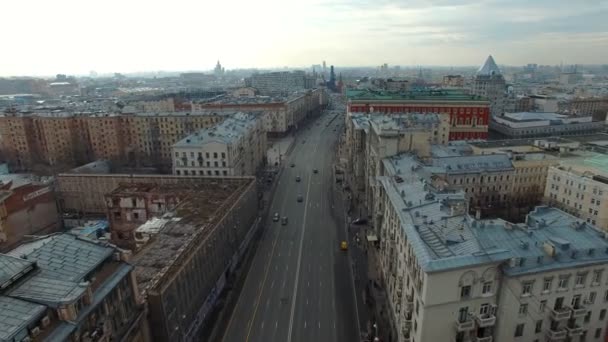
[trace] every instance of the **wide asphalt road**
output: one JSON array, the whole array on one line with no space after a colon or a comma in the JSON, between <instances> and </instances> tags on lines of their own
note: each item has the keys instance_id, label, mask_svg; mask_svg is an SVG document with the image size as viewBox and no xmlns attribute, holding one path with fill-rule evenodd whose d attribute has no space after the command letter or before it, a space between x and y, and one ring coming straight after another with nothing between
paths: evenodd
<instances>
[{"instance_id":1,"label":"wide asphalt road","mask_svg":"<svg viewBox=\"0 0 608 342\"><path fill-rule=\"evenodd\" d=\"M287 216L289 223L284 226L279 222L274 222L269 218L264 237L259 246L223 338L223 342L309 342L316 341L339 342L359 341L359 331L350 264L347 252L339 250L339 243L345 236L344 223L333 216L331 196L333 185L332 164L337 136L333 129L343 118L338 118L329 124L334 115L324 115L309 124L298 136L293 150L287 159L270 209L271 215L277 211L281 217ZM303 195L303 202L297 202L297 195ZM301 182L296 182L296 176L301 176ZM318 169L318 174L313 173L313 169Z\"/></svg>"}]
</instances>

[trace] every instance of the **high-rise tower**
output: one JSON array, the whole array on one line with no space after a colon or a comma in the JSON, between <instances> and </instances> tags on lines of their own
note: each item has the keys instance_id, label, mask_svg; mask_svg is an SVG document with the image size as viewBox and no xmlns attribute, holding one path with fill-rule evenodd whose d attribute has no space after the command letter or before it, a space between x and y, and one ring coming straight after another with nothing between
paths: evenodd
<instances>
[{"instance_id":1,"label":"high-rise tower","mask_svg":"<svg viewBox=\"0 0 608 342\"><path fill-rule=\"evenodd\" d=\"M487 98L491 103L490 111L492 116L499 116L504 114L506 94L506 82L500 70L491 55L489 55L485 62L477 72L472 86L471 93L477 95Z\"/></svg>"}]
</instances>

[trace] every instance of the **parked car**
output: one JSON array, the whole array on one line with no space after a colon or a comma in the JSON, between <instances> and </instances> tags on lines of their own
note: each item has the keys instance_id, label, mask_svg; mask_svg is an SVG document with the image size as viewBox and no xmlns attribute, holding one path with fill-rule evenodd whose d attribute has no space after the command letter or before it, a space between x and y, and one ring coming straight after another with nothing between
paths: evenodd
<instances>
[{"instance_id":1,"label":"parked car","mask_svg":"<svg viewBox=\"0 0 608 342\"><path fill-rule=\"evenodd\" d=\"M365 218L358 218L354 220L351 223L351 224L356 225L360 225L367 224L368 220Z\"/></svg>"},{"instance_id":2,"label":"parked car","mask_svg":"<svg viewBox=\"0 0 608 342\"><path fill-rule=\"evenodd\" d=\"M288 219L285 215L283 218L282 216L281 224L283 225L287 225L288 221Z\"/></svg>"},{"instance_id":3,"label":"parked car","mask_svg":"<svg viewBox=\"0 0 608 342\"><path fill-rule=\"evenodd\" d=\"M301 194L297 196L297 202L303 202L303 197Z\"/></svg>"},{"instance_id":4,"label":"parked car","mask_svg":"<svg viewBox=\"0 0 608 342\"><path fill-rule=\"evenodd\" d=\"M301 180L300 176L296 176L296 180L295 178L296 182L300 182Z\"/></svg>"},{"instance_id":5,"label":"parked car","mask_svg":"<svg viewBox=\"0 0 608 342\"><path fill-rule=\"evenodd\" d=\"M273 216L273 222L278 222L280 217L278 212L275 212Z\"/></svg>"}]
</instances>

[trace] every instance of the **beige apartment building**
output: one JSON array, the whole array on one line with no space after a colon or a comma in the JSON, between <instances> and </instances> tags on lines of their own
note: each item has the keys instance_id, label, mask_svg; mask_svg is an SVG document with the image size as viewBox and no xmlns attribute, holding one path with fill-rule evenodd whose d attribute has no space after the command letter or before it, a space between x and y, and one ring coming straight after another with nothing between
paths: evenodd
<instances>
[{"instance_id":1,"label":"beige apartment building","mask_svg":"<svg viewBox=\"0 0 608 342\"><path fill-rule=\"evenodd\" d=\"M544 198L547 203L560 208L572 214L589 223L608 231L608 179L605 172L593 166L593 161L600 161L606 157L599 155L591 159L568 162L564 162L559 166L553 166L549 168Z\"/></svg>"},{"instance_id":2,"label":"beige apartment building","mask_svg":"<svg viewBox=\"0 0 608 342\"><path fill-rule=\"evenodd\" d=\"M73 166L94 160L101 159L144 165L171 165L171 146L182 138L199 129L210 127L222 121L225 115L218 113L198 113L194 114L178 112L154 114L143 113L137 114L62 114L14 115L6 114L0 117L0 133L2 137L2 151L14 170L28 170L36 165L57 166Z\"/></svg>"},{"instance_id":3,"label":"beige apartment building","mask_svg":"<svg viewBox=\"0 0 608 342\"><path fill-rule=\"evenodd\" d=\"M263 129L262 122L256 114L239 112L233 114L221 123L213 127L202 129L182 139L173 145L173 171L174 175L192 176L196 175L217 177L255 175L265 161L266 141L266 135Z\"/></svg>"},{"instance_id":4,"label":"beige apartment building","mask_svg":"<svg viewBox=\"0 0 608 342\"><path fill-rule=\"evenodd\" d=\"M379 188L375 215L380 223L373 232L377 239L370 267L376 270L376 281L381 284L388 302L386 318L390 324L390 331L378 332L387 339L400 342L429 341L480 342L605 341L608 292L608 257L605 252L608 247L608 240L597 228L555 208L539 207L528 214L525 223L514 224L500 219L479 220L467 215L467 202L464 192L440 190L414 176L407 176L414 165L410 156L384 159L385 175L378 178Z\"/></svg>"},{"instance_id":5,"label":"beige apartment building","mask_svg":"<svg viewBox=\"0 0 608 342\"><path fill-rule=\"evenodd\" d=\"M286 97L254 96L236 96L236 94L213 101L195 102L191 103L193 112L201 112L205 113L214 112L233 112L238 111L249 112L260 111L265 132L270 136L279 135L283 135L292 129L296 129L303 119L320 113L320 110L326 106L328 102L328 96L323 89L313 89L296 92Z\"/></svg>"}]
</instances>

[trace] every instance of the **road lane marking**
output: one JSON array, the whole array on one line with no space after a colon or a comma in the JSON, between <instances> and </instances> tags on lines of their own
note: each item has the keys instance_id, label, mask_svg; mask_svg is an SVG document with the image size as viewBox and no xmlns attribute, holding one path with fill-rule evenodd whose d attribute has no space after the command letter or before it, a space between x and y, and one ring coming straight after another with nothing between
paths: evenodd
<instances>
[{"instance_id":1,"label":"road lane marking","mask_svg":"<svg viewBox=\"0 0 608 342\"><path fill-rule=\"evenodd\" d=\"M261 325L261 329L265 328L264 327L264 321L262 321Z\"/></svg>"},{"instance_id":2,"label":"road lane marking","mask_svg":"<svg viewBox=\"0 0 608 342\"><path fill-rule=\"evenodd\" d=\"M253 315L249 325L248 331L246 337L246 342L249 341L250 336L253 325L253 323L257 314L257 312L263 291L263 287L266 282L269 270L270 270L271 263L269 262L264 274L263 280L260 286L262 290L259 291L255 304ZM277 233L272 246L271 255L273 255L275 250L277 241L280 234L278 233Z\"/></svg>"},{"instance_id":3,"label":"road lane marking","mask_svg":"<svg viewBox=\"0 0 608 342\"><path fill-rule=\"evenodd\" d=\"M304 322L304 328L308 327L307 326L307 322L305 320Z\"/></svg>"},{"instance_id":4,"label":"road lane marking","mask_svg":"<svg viewBox=\"0 0 608 342\"><path fill-rule=\"evenodd\" d=\"M275 280L273 280L271 284L271 290L274 286Z\"/></svg>"},{"instance_id":5,"label":"road lane marking","mask_svg":"<svg viewBox=\"0 0 608 342\"><path fill-rule=\"evenodd\" d=\"M319 320L318 324L319 330L321 327L320 322Z\"/></svg>"},{"instance_id":6,"label":"road lane marking","mask_svg":"<svg viewBox=\"0 0 608 342\"><path fill-rule=\"evenodd\" d=\"M287 340L287 342L291 342L292 339L293 323L295 313L295 309L297 298L300 269L302 261L302 255L304 239L304 235L306 228L307 212L308 206L305 206L303 216L303 220L300 238L296 271L296 276L294 284L293 298L291 307ZM309 173L308 186L306 196L306 200L308 201L310 193L312 177L312 173ZM316 144L313 155L317 155L318 146L320 145Z\"/></svg>"}]
</instances>

